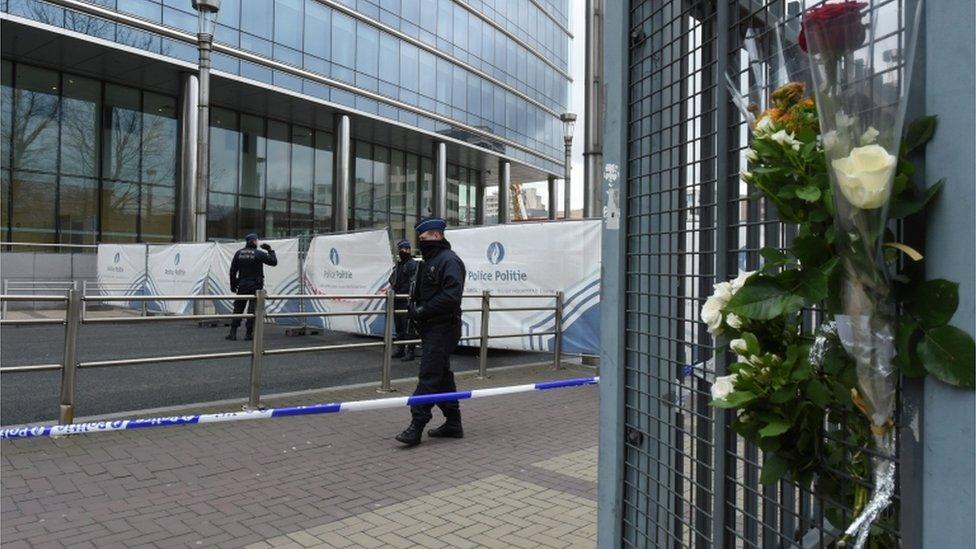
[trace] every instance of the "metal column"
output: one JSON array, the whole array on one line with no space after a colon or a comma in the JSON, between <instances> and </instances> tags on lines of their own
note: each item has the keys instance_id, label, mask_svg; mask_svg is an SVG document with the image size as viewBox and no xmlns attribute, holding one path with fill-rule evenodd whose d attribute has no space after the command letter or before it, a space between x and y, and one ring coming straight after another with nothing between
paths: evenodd
<instances>
[{"instance_id":1,"label":"metal column","mask_svg":"<svg viewBox=\"0 0 976 549\"><path fill-rule=\"evenodd\" d=\"M480 179L479 179L476 191L476 225L482 226L485 225L486 216L485 207L485 200L487 177L487 172L482 170Z\"/></svg>"},{"instance_id":2,"label":"metal column","mask_svg":"<svg viewBox=\"0 0 976 549\"><path fill-rule=\"evenodd\" d=\"M447 158L446 143L439 142L434 144L434 177L432 193L432 203L434 216L440 217L446 219L447 213Z\"/></svg>"},{"instance_id":3,"label":"metal column","mask_svg":"<svg viewBox=\"0 0 976 549\"><path fill-rule=\"evenodd\" d=\"M198 108L199 82L197 76L192 74L184 74L181 91L182 95L180 103L181 107L180 180L180 187L177 236L178 241L189 242L195 241L196 215L197 161Z\"/></svg>"},{"instance_id":4,"label":"metal column","mask_svg":"<svg viewBox=\"0 0 976 549\"><path fill-rule=\"evenodd\" d=\"M498 175L499 173L498 196L498 209L497 224L505 224L509 222L509 216L510 172L510 162L502 160L499 164Z\"/></svg>"},{"instance_id":5,"label":"metal column","mask_svg":"<svg viewBox=\"0 0 976 549\"><path fill-rule=\"evenodd\" d=\"M335 121L335 138L334 149L335 153L334 168L334 175L333 228L335 232L345 232L349 230L349 211L351 191L351 171L352 155L350 138L351 134L351 125L350 116L343 114L337 114Z\"/></svg>"},{"instance_id":6,"label":"metal column","mask_svg":"<svg viewBox=\"0 0 976 549\"><path fill-rule=\"evenodd\" d=\"M250 375L249 400L245 409L256 410L261 408L260 401L260 388L264 349L263 340L265 315L266 289L256 290L253 306L254 322L252 348L252 359Z\"/></svg>"},{"instance_id":7,"label":"metal column","mask_svg":"<svg viewBox=\"0 0 976 549\"><path fill-rule=\"evenodd\" d=\"M194 242L205 242L207 238L207 216L209 169L209 108L211 39L203 39L202 34L199 43L199 86L197 116L196 186L195 193L195 227Z\"/></svg>"},{"instance_id":8,"label":"metal column","mask_svg":"<svg viewBox=\"0 0 976 549\"><path fill-rule=\"evenodd\" d=\"M68 290L68 298L65 321L65 334L64 339L63 362L61 372L59 423L63 425L72 424L74 417L74 410L77 362L77 343L80 325L81 305L81 299L76 289Z\"/></svg>"},{"instance_id":9,"label":"metal column","mask_svg":"<svg viewBox=\"0 0 976 549\"><path fill-rule=\"evenodd\" d=\"M604 75L603 52L603 26L604 0L586 0L586 45L584 106L584 204L583 217L594 218L602 214L601 194L602 188L601 169L602 163L603 103L602 99Z\"/></svg>"},{"instance_id":10,"label":"metal column","mask_svg":"<svg viewBox=\"0 0 976 549\"><path fill-rule=\"evenodd\" d=\"M377 392L392 392L391 381L391 376L392 356L394 343L393 338L393 327L395 320L395 291L391 286L386 291L385 310L384 343L383 350L384 355L383 359L381 377L381 385Z\"/></svg>"},{"instance_id":11,"label":"metal column","mask_svg":"<svg viewBox=\"0 0 976 549\"><path fill-rule=\"evenodd\" d=\"M557 190L556 177L551 174L548 178L548 220L556 220L558 211L557 200Z\"/></svg>"},{"instance_id":12,"label":"metal column","mask_svg":"<svg viewBox=\"0 0 976 549\"><path fill-rule=\"evenodd\" d=\"M482 293L481 316L480 336L479 363L479 379L487 379L487 361L489 337L490 307L490 292L485 289Z\"/></svg>"}]
</instances>

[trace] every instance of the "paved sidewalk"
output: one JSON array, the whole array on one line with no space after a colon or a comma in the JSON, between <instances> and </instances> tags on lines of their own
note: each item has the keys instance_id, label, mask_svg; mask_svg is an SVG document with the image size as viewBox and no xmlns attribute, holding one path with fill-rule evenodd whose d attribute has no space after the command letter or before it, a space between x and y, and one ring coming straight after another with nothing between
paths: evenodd
<instances>
[{"instance_id":1,"label":"paved sidewalk","mask_svg":"<svg viewBox=\"0 0 976 549\"><path fill-rule=\"evenodd\" d=\"M409 422L407 408L102 434L51 440L4 441L0 447L0 534L4 547L426 547L595 547L596 505L597 388L593 386L464 401L465 440L426 440L416 448L404 450L391 438ZM490 384L506 385L550 378L593 375L585 371L499 371ZM371 399L376 393L360 389L348 393ZM460 380L462 390L487 383ZM335 394L327 400L346 400L347 394Z\"/></svg>"}]
</instances>

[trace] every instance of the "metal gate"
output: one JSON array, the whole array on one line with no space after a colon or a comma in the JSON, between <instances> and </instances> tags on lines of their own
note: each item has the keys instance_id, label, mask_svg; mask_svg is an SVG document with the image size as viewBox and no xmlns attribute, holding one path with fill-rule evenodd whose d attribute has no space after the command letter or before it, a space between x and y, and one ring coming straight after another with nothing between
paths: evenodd
<instances>
[{"instance_id":1,"label":"metal gate","mask_svg":"<svg viewBox=\"0 0 976 549\"><path fill-rule=\"evenodd\" d=\"M800 2L780 0L632 0L629 4L629 42L625 208L625 309L623 473L621 534L623 547L823 547L832 545L840 528L850 520L850 513L831 524L816 496L787 482L763 487L759 482L763 454L727 428L731 415L708 406L711 381L726 372L726 352L715 347L698 312L714 283L758 267L762 246L785 246L793 236L791 227L777 223L774 209L761 199L749 198L749 191L737 176L746 146L748 127L725 90L725 74L751 78L744 43L747 34L762 43L762 30L799 14ZM805 323L818 321L813 310L805 314ZM903 535L896 525L891 533L898 539Z\"/></svg>"}]
</instances>

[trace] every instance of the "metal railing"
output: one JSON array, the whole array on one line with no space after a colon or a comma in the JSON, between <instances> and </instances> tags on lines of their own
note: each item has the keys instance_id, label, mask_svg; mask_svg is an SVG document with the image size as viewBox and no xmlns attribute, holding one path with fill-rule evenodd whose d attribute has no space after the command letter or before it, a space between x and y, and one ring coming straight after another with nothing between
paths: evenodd
<instances>
[{"instance_id":1,"label":"metal railing","mask_svg":"<svg viewBox=\"0 0 976 549\"><path fill-rule=\"evenodd\" d=\"M393 391L391 384L392 354L394 346L422 343L421 339L393 340L393 328L396 315L406 315L409 311L395 308L396 300L409 298L389 290L384 294L323 295L316 294L270 295L263 289L252 295L234 295L124 296L125 301L194 301L239 300L254 301L254 313L194 314L189 315L88 317L85 303L117 301L123 296L88 296L70 288L65 295L0 295L2 303L31 301L66 303L65 318L35 319L1 319L0 325L65 325L64 347L61 364L40 364L0 368L0 374L61 370L59 421L62 425L74 422L76 375L78 369L111 367L157 363L251 357L248 402L244 409L260 409L261 374L265 356L382 347L384 352L379 392ZM216 319L254 319L252 350L85 361L77 361L78 335L81 324L144 323ZM265 307L268 301L297 300L385 300L383 341L266 349L264 343L265 322L274 318L309 317L370 316L378 314L376 310L293 312L267 313ZM494 294L487 291L477 294L465 294L462 299L480 299L479 308L462 308L462 312L481 312L481 330L479 335L460 337L461 342L479 341L479 377L486 378L489 340L530 336L554 336L552 369L559 369L561 362L563 307L563 293L522 295L518 294ZM554 311L554 327L552 331L489 335L490 314L494 312ZM554 305L546 307L491 307L492 298L507 298L554 299Z\"/></svg>"},{"instance_id":2,"label":"metal railing","mask_svg":"<svg viewBox=\"0 0 976 549\"><path fill-rule=\"evenodd\" d=\"M126 302L132 296L120 293L113 295L112 292L122 292L131 289L131 284L124 282L91 281L85 280L82 283L82 294L83 298L88 297L90 292L95 296L110 296L119 298L113 302ZM148 316L147 300L141 300L140 316ZM82 308L83 314L87 313L87 299L82 299Z\"/></svg>"},{"instance_id":3,"label":"metal railing","mask_svg":"<svg viewBox=\"0 0 976 549\"><path fill-rule=\"evenodd\" d=\"M3 282L3 295L11 295L14 293L28 293L33 296L39 292L46 294L52 294L56 292L65 292L65 296L69 290L77 290L78 286L78 281L41 281L29 280L25 281L5 279ZM4 300L0 309L0 319L6 319L8 315L8 301Z\"/></svg>"}]
</instances>

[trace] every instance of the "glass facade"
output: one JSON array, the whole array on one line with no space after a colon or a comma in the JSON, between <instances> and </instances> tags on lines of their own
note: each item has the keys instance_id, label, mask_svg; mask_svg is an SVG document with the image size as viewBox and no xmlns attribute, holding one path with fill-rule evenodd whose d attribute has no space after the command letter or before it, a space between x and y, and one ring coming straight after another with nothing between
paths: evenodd
<instances>
[{"instance_id":1,"label":"glass facade","mask_svg":"<svg viewBox=\"0 0 976 549\"><path fill-rule=\"evenodd\" d=\"M176 98L4 60L2 64L2 137L3 239L20 242L75 243L156 241L165 242L173 240L176 209L176 176L178 132Z\"/></svg>"},{"instance_id":2,"label":"glass facade","mask_svg":"<svg viewBox=\"0 0 976 549\"><path fill-rule=\"evenodd\" d=\"M567 109L569 87L568 66L567 0L475 0L463 3L447 0L223 0L214 39L220 43L319 74L390 99L387 103L223 54L214 54L215 69L344 105L382 117L473 142L558 174L563 150L561 124L558 115ZM197 60L193 46L33 0L9 0L8 12L192 62ZM196 17L188 0L100 0L96 3L162 25L196 33ZM399 106L395 101L524 146L527 152Z\"/></svg>"}]
</instances>

